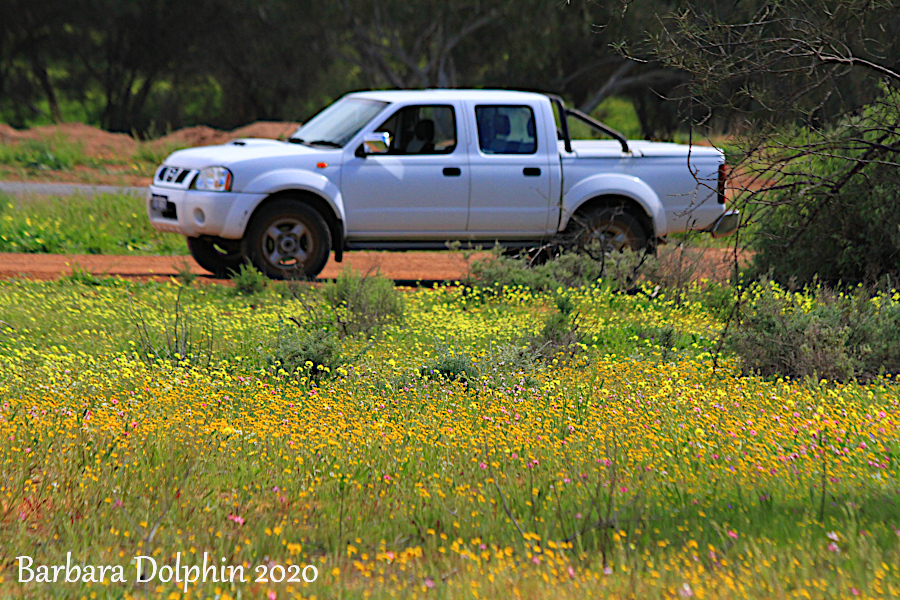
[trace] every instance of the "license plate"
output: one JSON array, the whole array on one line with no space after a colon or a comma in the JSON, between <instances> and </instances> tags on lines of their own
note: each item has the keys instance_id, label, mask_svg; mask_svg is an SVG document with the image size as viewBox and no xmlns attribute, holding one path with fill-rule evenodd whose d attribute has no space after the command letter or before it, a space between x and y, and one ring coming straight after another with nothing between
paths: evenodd
<instances>
[{"instance_id":1,"label":"license plate","mask_svg":"<svg viewBox=\"0 0 900 600\"><path fill-rule=\"evenodd\" d=\"M151 209L162 212L166 210L168 199L166 196L163 196L154 194L151 196L150 203Z\"/></svg>"}]
</instances>

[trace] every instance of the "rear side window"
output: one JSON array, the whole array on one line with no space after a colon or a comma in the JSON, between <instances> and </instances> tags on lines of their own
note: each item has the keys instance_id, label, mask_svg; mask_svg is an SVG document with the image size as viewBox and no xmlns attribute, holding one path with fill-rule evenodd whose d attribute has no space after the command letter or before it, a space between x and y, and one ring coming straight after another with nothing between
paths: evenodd
<instances>
[{"instance_id":1,"label":"rear side window","mask_svg":"<svg viewBox=\"0 0 900 600\"><path fill-rule=\"evenodd\" d=\"M535 119L533 110L528 106L479 106L475 109L480 150L486 154L534 154L537 150Z\"/></svg>"},{"instance_id":2,"label":"rear side window","mask_svg":"<svg viewBox=\"0 0 900 600\"><path fill-rule=\"evenodd\" d=\"M420 106L402 107L378 128L376 132L388 132L391 137L389 155L446 154L452 153L456 146L456 125L453 107L439 105Z\"/></svg>"}]
</instances>

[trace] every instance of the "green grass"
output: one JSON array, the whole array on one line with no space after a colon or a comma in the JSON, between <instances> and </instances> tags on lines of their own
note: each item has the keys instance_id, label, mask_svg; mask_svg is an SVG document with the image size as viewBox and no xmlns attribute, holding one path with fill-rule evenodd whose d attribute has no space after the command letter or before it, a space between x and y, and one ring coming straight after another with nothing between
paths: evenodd
<instances>
[{"instance_id":1,"label":"green grass","mask_svg":"<svg viewBox=\"0 0 900 600\"><path fill-rule=\"evenodd\" d=\"M171 153L186 147L182 144L175 143L161 144L144 141L138 143L137 147L131 158L135 162L151 168L150 172L162 163Z\"/></svg>"},{"instance_id":2,"label":"green grass","mask_svg":"<svg viewBox=\"0 0 900 600\"><path fill-rule=\"evenodd\" d=\"M55 136L46 139L34 140L25 140L14 144L0 145L0 165L6 165L23 168L29 171L55 171L70 170L79 165L93 165L96 161L92 158L87 156L83 150L83 145L76 140L70 140L61 136Z\"/></svg>"},{"instance_id":3,"label":"green grass","mask_svg":"<svg viewBox=\"0 0 900 600\"><path fill-rule=\"evenodd\" d=\"M95 196L75 195L60 197L49 196L0 194L0 252L15 252L71 254L94 254L183 255L188 253L184 237L157 231L150 225L143 198L137 196L120 194L100 194Z\"/></svg>"}]
</instances>

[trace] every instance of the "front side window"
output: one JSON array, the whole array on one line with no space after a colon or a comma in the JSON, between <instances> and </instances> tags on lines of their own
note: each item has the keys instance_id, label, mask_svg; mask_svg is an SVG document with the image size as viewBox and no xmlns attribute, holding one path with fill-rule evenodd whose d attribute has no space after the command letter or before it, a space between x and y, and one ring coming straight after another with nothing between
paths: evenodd
<instances>
[{"instance_id":1,"label":"front side window","mask_svg":"<svg viewBox=\"0 0 900 600\"><path fill-rule=\"evenodd\" d=\"M397 155L450 154L457 146L455 113L452 106L434 105L421 105L401 108L379 127L376 131L390 133L391 141L388 154Z\"/></svg>"},{"instance_id":2,"label":"front side window","mask_svg":"<svg viewBox=\"0 0 900 600\"><path fill-rule=\"evenodd\" d=\"M333 104L315 116L295 132L288 141L314 146L342 147L351 139L376 115L383 110L387 103L363 98L344 98Z\"/></svg>"},{"instance_id":3,"label":"front side window","mask_svg":"<svg viewBox=\"0 0 900 600\"><path fill-rule=\"evenodd\" d=\"M533 110L527 106L479 106L475 108L478 132L479 146L482 152L486 154L534 154L537 150L535 122Z\"/></svg>"}]
</instances>

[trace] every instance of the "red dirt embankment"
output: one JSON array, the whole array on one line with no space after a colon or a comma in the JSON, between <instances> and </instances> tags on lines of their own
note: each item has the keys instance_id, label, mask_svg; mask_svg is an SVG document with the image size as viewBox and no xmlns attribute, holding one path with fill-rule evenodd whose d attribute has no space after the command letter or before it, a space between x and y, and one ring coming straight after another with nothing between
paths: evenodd
<instances>
[{"instance_id":1,"label":"red dirt embankment","mask_svg":"<svg viewBox=\"0 0 900 600\"><path fill-rule=\"evenodd\" d=\"M79 144L84 155L99 160L118 160L130 158L141 144L146 144L152 148L164 150L176 147L187 147L220 144L234 139L255 137L260 138L285 139L300 125L294 122L256 122L231 131L225 131L203 126L197 126L177 130L153 140L142 142L125 133L112 133L83 123L66 123L36 127L25 130L18 130L0 122L0 144L13 144L27 140L67 140Z\"/></svg>"},{"instance_id":2,"label":"red dirt embankment","mask_svg":"<svg viewBox=\"0 0 900 600\"><path fill-rule=\"evenodd\" d=\"M149 173L155 165L147 166L146 153L139 153L140 149L149 150L152 155L164 156L175 149L198 146L221 144L234 139L254 137L276 139L285 139L300 125L294 122L265 122L261 121L247 125L231 131L224 131L202 126L184 128L150 141L141 141L123 133L111 133L95 127L79 123L66 123L36 127L26 130L18 130L0 123L0 145L14 145L30 140L37 140L51 143L74 143L85 157L92 159L101 165L79 164L68 170L27 171L7 168L0 170L0 178L7 180L144 186L150 183Z\"/></svg>"}]
</instances>

